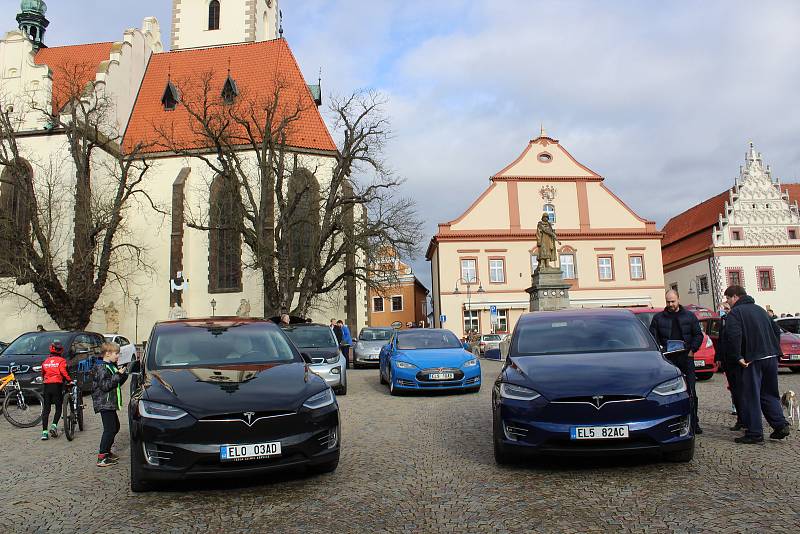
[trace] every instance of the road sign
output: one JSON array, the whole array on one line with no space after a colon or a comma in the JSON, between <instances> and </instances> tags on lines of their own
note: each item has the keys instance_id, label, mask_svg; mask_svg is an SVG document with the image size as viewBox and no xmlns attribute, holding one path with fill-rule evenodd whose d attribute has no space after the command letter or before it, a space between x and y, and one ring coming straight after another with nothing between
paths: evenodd
<instances>
[{"instance_id":1,"label":"road sign","mask_svg":"<svg viewBox=\"0 0 800 534\"><path fill-rule=\"evenodd\" d=\"M446 319L446 315L442 314L439 318L440 319L440 323L445 323L447 318Z\"/></svg>"},{"instance_id":2,"label":"road sign","mask_svg":"<svg viewBox=\"0 0 800 534\"><path fill-rule=\"evenodd\" d=\"M497 313L497 306L495 305L491 305L490 308L490 314L492 315L496 315Z\"/></svg>"},{"instance_id":3,"label":"road sign","mask_svg":"<svg viewBox=\"0 0 800 534\"><path fill-rule=\"evenodd\" d=\"M497 305L491 305L489 309L490 313L490 324L495 325L495 327L498 323Z\"/></svg>"}]
</instances>

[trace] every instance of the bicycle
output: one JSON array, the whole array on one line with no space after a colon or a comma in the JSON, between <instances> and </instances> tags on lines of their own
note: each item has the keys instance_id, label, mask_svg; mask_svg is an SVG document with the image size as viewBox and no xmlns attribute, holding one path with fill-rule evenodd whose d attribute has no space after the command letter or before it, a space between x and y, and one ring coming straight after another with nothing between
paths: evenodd
<instances>
[{"instance_id":1,"label":"bicycle","mask_svg":"<svg viewBox=\"0 0 800 534\"><path fill-rule=\"evenodd\" d=\"M82 394L77 382L72 382L68 386L63 398L63 408L64 432L69 442L73 440L76 424L80 431L84 431L83 405Z\"/></svg>"},{"instance_id":2,"label":"bicycle","mask_svg":"<svg viewBox=\"0 0 800 534\"><path fill-rule=\"evenodd\" d=\"M2 410L5 417L13 426L20 428L28 428L36 426L41 422L42 416L43 397L38 391L21 387L12 371L6 377L0 378L0 392L4 391L7 387L12 391L6 391L4 400L2 406ZM33 407L37 402L39 406L38 410Z\"/></svg>"}]
</instances>

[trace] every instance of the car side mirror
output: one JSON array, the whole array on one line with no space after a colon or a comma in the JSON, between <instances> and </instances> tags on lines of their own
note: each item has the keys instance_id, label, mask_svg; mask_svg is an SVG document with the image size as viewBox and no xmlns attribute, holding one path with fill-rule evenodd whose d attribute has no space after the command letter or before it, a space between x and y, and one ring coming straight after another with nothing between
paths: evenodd
<instances>
[{"instance_id":1,"label":"car side mirror","mask_svg":"<svg viewBox=\"0 0 800 534\"><path fill-rule=\"evenodd\" d=\"M142 365L141 367L141 362L137 359L134 360L129 363L129 373L133 374L137 374L141 373Z\"/></svg>"},{"instance_id":2,"label":"car side mirror","mask_svg":"<svg viewBox=\"0 0 800 534\"><path fill-rule=\"evenodd\" d=\"M313 361L311 357L308 353L305 352L301 352L301 355L305 363L309 364L313 363Z\"/></svg>"}]
</instances>

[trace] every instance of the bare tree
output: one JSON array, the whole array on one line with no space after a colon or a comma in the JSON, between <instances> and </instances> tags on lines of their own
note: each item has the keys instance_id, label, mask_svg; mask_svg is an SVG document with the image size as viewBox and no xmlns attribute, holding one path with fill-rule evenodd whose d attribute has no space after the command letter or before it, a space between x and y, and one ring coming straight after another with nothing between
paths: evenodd
<instances>
[{"instance_id":1,"label":"bare tree","mask_svg":"<svg viewBox=\"0 0 800 534\"><path fill-rule=\"evenodd\" d=\"M187 226L209 232L235 230L249 251L246 267L259 270L264 292L264 316L287 312L304 317L323 296L335 294L349 281L377 284L371 273L377 253L388 245L408 255L413 255L421 237L420 226L412 199L397 197L402 181L387 167L382 154L390 134L382 95L363 91L331 102L335 130L341 138L337 153L327 165L290 145L303 117L315 103L278 79L270 89L243 88L234 94L223 90L225 80L212 70L181 80L173 80L182 108L187 111L195 142L189 147L171 123L154 124L161 146L182 156L202 159L215 176L214 180L223 181L233 207L225 205L232 214L222 225L214 215L216 207L188 206Z\"/></svg>"},{"instance_id":2,"label":"bare tree","mask_svg":"<svg viewBox=\"0 0 800 534\"><path fill-rule=\"evenodd\" d=\"M13 216L0 219L0 238L4 253L0 253L0 296L14 296L46 311L58 326L65 329L83 329L88 325L94 308L108 282L113 280L125 291L131 272L151 269L145 258L145 247L131 239L126 226L127 211L136 201L157 208L143 187L150 165L142 156L145 146L139 145L123 152L113 121L113 102L109 96L95 89L92 81L85 87L83 80L91 79L91 65L77 63L62 67L55 78L59 83L53 89L53 106L37 104L31 97L27 113L42 114L54 131L63 135L67 146L65 161L51 160L45 164L34 162L36 168L26 161L18 130L23 121L10 105L0 102L0 165L3 169L4 201L18 206ZM74 168L74 176L70 177L61 171Z\"/></svg>"}]
</instances>

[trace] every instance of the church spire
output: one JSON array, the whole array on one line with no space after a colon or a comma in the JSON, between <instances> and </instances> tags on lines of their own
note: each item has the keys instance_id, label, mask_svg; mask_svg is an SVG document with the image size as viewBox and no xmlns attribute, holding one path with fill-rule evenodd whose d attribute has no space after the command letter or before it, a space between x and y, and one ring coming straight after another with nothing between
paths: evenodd
<instances>
[{"instance_id":1,"label":"church spire","mask_svg":"<svg viewBox=\"0 0 800 534\"><path fill-rule=\"evenodd\" d=\"M44 46L44 35L49 22L45 15L47 8L46 3L42 0L22 0L20 6L20 12L16 18L20 28L33 43L35 48L40 48Z\"/></svg>"}]
</instances>

